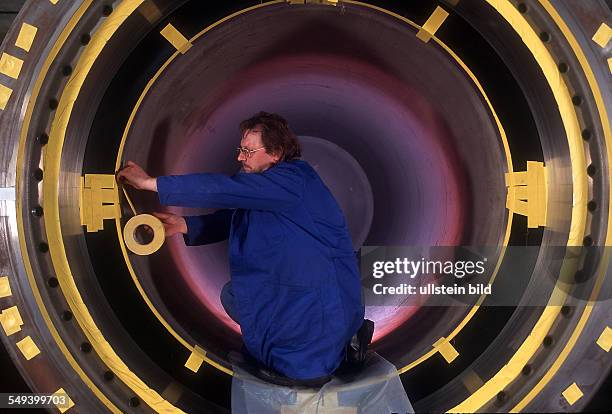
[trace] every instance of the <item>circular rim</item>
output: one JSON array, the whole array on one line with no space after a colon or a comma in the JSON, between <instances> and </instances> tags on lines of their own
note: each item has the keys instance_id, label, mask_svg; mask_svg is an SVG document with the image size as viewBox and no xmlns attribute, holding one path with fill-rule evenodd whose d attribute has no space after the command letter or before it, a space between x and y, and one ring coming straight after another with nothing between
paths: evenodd
<instances>
[{"instance_id":1,"label":"circular rim","mask_svg":"<svg viewBox=\"0 0 612 414\"><path fill-rule=\"evenodd\" d=\"M601 96L598 85L592 72L578 44L575 39L571 40L573 37L567 27L563 28L564 24L563 20L556 13L555 8L546 0L539 0L541 3L559 26L572 46L572 48L581 63L582 69L586 74L590 86L595 96L597 104L597 112L599 113L602 124L606 146L606 153L609 160L611 155L610 140L610 128L609 123L606 122L607 117L605 105ZM584 217L586 217L586 207L587 197L585 197L586 193L586 189L581 189L579 185L578 188L574 187L574 205L572 209L572 219L571 234L570 241L574 243L574 244L567 243L571 246L576 245L581 245L583 237L578 237L584 235L584 229L586 225ZM25 241L22 238L24 226L23 225L23 219L21 209L21 198L19 193L21 188L20 183L21 178L18 173L16 179L17 180L16 191L17 189L16 203L18 207L18 212L17 217L20 233L20 247L24 258L27 258L27 253ZM580 333L587 321L591 312L591 308L587 306L580 319L581 327L577 327L571 337L575 341L579 337ZM40 309L42 301L40 294L37 290L36 284L30 264L28 260L26 264L26 269L29 269L28 276L32 289L36 291L35 293ZM585 161L584 151L582 154L582 159L579 155L572 157L572 173L578 174L582 180L584 174L585 168L578 169L574 168L581 163L574 165L574 162L580 163L581 161ZM43 315L47 314L46 321L52 333L55 332L54 336L59 345L61 343L61 339L54 328L43 305L41 309ZM601 267L598 276L598 282L591 299L596 299L598 291L602 284L605 268ZM23 152L22 143L28 131L24 127L21 132L20 149L18 157L19 162L18 165L23 165ZM487 0L491 5L502 8L507 7L513 7L508 1L504 0L495 1L493 0ZM570 120L569 124L566 123L566 128L570 127L572 133L567 135L573 138L580 137L580 128L577 129L578 135L575 127L580 125L568 125L570 124L575 124ZM543 317L547 314L554 321L558 315L559 312L549 307L544 311ZM560 361L557 368L562 364L564 359L571 349L570 344L571 341L566 344L564 349L565 355L564 357L560 356L556 361ZM497 11L505 18L509 21L521 17L511 13L506 16L503 12L496 8ZM516 407L522 406L520 409L526 405L531 399L527 400L529 396L528 394ZM608 230L606 234L606 245L612 241L612 236L610 231ZM567 109L567 100L565 94L562 92L564 102L560 107ZM47 218L49 210L45 207L45 224L48 225ZM542 384L542 388L546 385L547 381L543 378L538 385ZM609 224L612 217L612 212L608 211L608 222ZM49 196L47 192L45 192L45 203L49 201ZM30 117L33 105L27 107ZM578 214L575 207L580 207L580 211L585 214ZM539 58L545 62L549 60L544 56ZM575 111L571 104L569 106L575 117ZM523 18L523 23L530 29L529 25ZM487 400L481 400L482 404L481 406L487 403ZM39 86L42 81L40 77L37 81ZM69 352L65 352L66 356L70 360ZM82 4L80 10L84 11ZM574 155L576 152L577 148L574 148ZM490 389L485 393L490 394ZM36 100L35 94L32 100ZM607 260L601 264L607 264ZM128 1L127 0L121 4L123 5ZM536 35L541 43L541 39ZM538 334L540 334L541 330L538 330ZM86 1L84 4L91 3ZM543 328L545 324L543 325L539 328ZM75 365L71 363L76 370ZM585 181L578 181L578 183L583 182ZM536 395L533 393L532 398ZM578 148L582 148L581 144ZM552 377L553 373L548 377ZM486 385L490 385L488 381ZM76 22L73 17L73 22ZM477 404L477 402L473 401L472 402ZM570 100L571 102L571 96L569 96ZM608 174L609 172L609 165L608 167ZM518 26L524 28L524 27L525 26ZM45 180L48 182L51 180Z\"/></svg>"}]
</instances>

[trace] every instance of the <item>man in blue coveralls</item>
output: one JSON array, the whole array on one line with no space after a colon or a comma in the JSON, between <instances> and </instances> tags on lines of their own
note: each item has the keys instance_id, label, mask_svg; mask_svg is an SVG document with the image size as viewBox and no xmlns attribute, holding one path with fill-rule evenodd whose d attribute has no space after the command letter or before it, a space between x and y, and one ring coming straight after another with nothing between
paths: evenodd
<instances>
[{"instance_id":1,"label":"man in blue coveralls","mask_svg":"<svg viewBox=\"0 0 612 414\"><path fill-rule=\"evenodd\" d=\"M138 165L130 161L117 173L117 179L140 189L158 192L161 205L212 208L220 209L212 214L182 217L165 213L153 213L163 222L167 237L182 232L186 245L201 245L229 239L229 252L231 280L222 290L222 304L232 319L240 324L245 346L252 357L270 371L298 381L325 382L357 346L368 348L374 325L361 329L364 319L364 307L361 300L360 277L350 235L342 212L331 193L311 166L300 158L300 144L283 118L275 114L262 112L240 124L242 137L236 158L242 163L242 170L233 176L205 173L151 177Z\"/></svg>"}]
</instances>

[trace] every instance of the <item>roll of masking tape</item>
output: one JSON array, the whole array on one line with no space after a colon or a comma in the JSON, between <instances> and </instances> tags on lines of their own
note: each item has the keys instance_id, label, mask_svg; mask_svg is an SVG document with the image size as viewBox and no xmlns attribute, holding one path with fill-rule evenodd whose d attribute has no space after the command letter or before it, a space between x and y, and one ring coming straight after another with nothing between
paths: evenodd
<instances>
[{"instance_id":1,"label":"roll of masking tape","mask_svg":"<svg viewBox=\"0 0 612 414\"><path fill-rule=\"evenodd\" d=\"M147 214L139 214L129 219L124 228L124 237L125 243L129 250L138 255L149 255L157 251L163 244L165 236L164 226L160 220L154 216ZM142 244L136 240L135 233L137 228L142 225L148 225L153 231L153 238L148 244Z\"/></svg>"}]
</instances>

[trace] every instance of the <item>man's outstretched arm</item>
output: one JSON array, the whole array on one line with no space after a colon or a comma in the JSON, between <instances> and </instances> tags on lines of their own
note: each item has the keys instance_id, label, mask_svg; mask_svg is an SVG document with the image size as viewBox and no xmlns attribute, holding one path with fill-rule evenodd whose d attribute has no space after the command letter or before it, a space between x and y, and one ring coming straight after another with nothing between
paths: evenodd
<instances>
[{"instance_id":1,"label":"man's outstretched arm","mask_svg":"<svg viewBox=\"0 0 612 414\"><path fill-rule=\"evenodd\" d=\"M302 199L304 191L304 180L299 170L294 166L287 163L282 163L261 173L239 173L232 176L206 173L161 176L156 178L149 176L139 165L129 161L117 174L117 180L128 184L138 189L157 191L161 205L192 207L258 209L263 210L282 211L299 203Z\"/></svg>"},{"instance_id":2,"label":"man's outstretched arm","mask_svg":"<svg viewBox=\"0 0 612 414\"><path fill-rule=\"evenodd\" d=\"M222 241L228 238L231 225L231 218L234 210L224 209L211 214L195 216L188 216L182 217L174 214L159 212L153 212L152 214L163 222L166 233L166 238L178 233L183 235L186 245L190 246L207 244ZM153 191L157 191L157 179L148 175L141 167L132 161L128 161L125 166L116 173L116 180L120 183L128 184L138 189Z\"/></svg>"},{"instance_id":3,"label":"man's outstretched arm","mask_svg":"<svg viewBox=\"0 0 612 414\"><path fill-rule=\"evenodd\" d=\"M232 176L204 173L196 174L161 176L156 178L156 187L161 205L166 205L191 207L226 208L237 208L281 211L296 205L301 201L304 190L304 181L298 169L285 163L271 168L262 173L239 173Z\"/></svg>"},{"instance_id":4,"label":"man's outstretched arm","mask_svg":"<svg viewBox=\"0 0 612 414\"><path fill-rule=\"evenodd\" d=\"M194 216L184 216L187 227L187 232L182 235L187 246L193 246L202 245L219 242L228 239L230 230L232 214L235 210L227 209L223 209L210 214Z\"/></svg>"}]
</instances>

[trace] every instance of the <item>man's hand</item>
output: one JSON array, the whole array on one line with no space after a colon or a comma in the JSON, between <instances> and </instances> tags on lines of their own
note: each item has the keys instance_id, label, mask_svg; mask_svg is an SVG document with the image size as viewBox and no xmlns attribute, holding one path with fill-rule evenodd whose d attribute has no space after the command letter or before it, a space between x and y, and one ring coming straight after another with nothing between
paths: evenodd
<instances>
[{"instance_id":1,"label":"man's hand","mask_svg":"<svg viewBox=\"0 0 612 414\"><path fill-rule=\"evenodd\" d=\"M137 189L152 191L157 191L157 185L156 178L150 176L137 164L131 161L127 161L126 165L119 170L116 174L116 181L130 185Z\"/></svg>"},{"instance_id":2,"label":"man's hand","mask_svg":"<svg viewBox=\"0 0 612 414\"><path fill-rule=\"evenodd\" d=\"M179 233L187 234L188 231L186 221L184 217L168 213L152 212L151 214L161 220L162 224L164 225L165 235L167 237L169 237Z\"/></svg>"}]
</instances>

